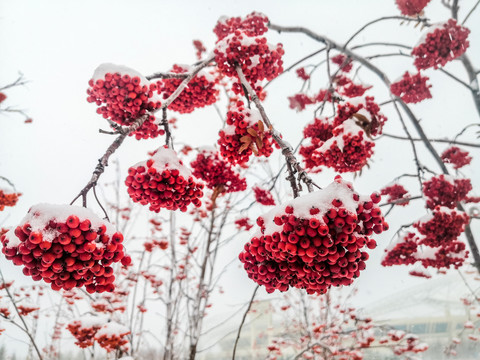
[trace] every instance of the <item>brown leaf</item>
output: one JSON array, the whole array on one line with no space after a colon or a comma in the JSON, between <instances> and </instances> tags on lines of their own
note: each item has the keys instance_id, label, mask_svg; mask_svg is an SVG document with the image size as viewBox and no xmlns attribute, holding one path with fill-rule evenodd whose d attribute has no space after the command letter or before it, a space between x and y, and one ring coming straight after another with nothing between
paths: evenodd
<instances>
[{"instance_id":1,"label":"brown leaf","mask_svg":"<svg viewBox=\"0 0 480 360\"><path fill-rule=\"evenodd\" d=\"M251 136L256 137L258 136L258 133L252 128L248 128L247 131Z\"/></svg>"},{"instance_id":2,"label":"brown leaf","mask_svg":"<svg viewBox=\"0 0 480 360\"><path fill-rule=\"evenodd\" d=\"M246 135L242 137L241 136L240 141L244 143L249 143L247 144L251 143L252 139L250 136Z\"/></svg>"},{"instance_id":3,"label":"brown leaf","mask_svg":"<svg viewBox=\"0 0 480 360\"><path fill-rule=\"evenodd\" d=\"M260 119L258 122L258 126L259 132L264 132L265 128L263 123Z\"/></svg>"},{"instance_id":4,"label":"brown leaf","mask_svg":"<svg viewBox=\"0 0 480 360\"><path fill-rule=\"evenodd\" d=\"M263 144L262 140L258 137L256 137L255 140L256 144L258 148L258 149L262 149L263 148Z\"/></svg>"},{"instance_id":5,"label":"brown leaf","mask_svg":"<svg viewBox=\"0 0 480 360\"><path fill-rule=\"evenodd\" d=\"M255 155L256 156L258 156L258 151L254 143L252 143L251 142L250 147Z\"/></svg>"},{"instance_id":6,"label":"brown leaf","mask_svg":"<svg viewBox=\"0 0 480 360\"><path fill-rule=\"evenodd\" d=\"M238 153L240 154L241 153L247 149L251 143L244 143L239 149Z\"/></svg>"}]
</instances>

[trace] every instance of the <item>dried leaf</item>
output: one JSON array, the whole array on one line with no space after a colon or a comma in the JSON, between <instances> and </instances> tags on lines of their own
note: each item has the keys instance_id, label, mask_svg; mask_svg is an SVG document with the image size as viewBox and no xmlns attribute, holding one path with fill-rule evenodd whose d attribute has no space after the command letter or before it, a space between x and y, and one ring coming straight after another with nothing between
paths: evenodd
<instances>
[{"instance_id":1,"label":"dried leaf","mask_svg":"<svg viewBox=\"0 0 480 360\"><path fill-rule=\"evenodd\" d=\"M251 143L252 139L250 136L246 135L242 137L241 136L240 141L244 143L249 143L247 144Z\"/></svg>"},{"instance_id":2,"label":"dried leaf","mask_svg":"<svg viewBox=\"0 0 480 360\"><path fill-rule=\"evenodd\" d=\"M258 126L259 132L262 132L260 133L264 132L265 128L263 123L260 119L258 122Z\"/></svg>"},{"instance_id":3,"label":"dried leaf","mask_svg":"<svg viewBox=\"0 0 480 360\"><path fill-rule=\"evenodd\" d=\"M238 152L239 154L246 150L249 146L250 145L252 144L250 143L245 143L239 148Z\"/></svg>"},{"instance_id":4,"label":"dried leaf","mask_svg":"<svg viewBox=\"0 0 480 360\"><path fill-rule=\"evenodd\" d=\"M259 137L256 137L255 140L256 144L258 148L258 149L262 149L263 147L263 143Z\"/></svg>"},{"instance_id":5,"label":"dried leaf","mask_svg":"<svg viewBox=\"0 0 480 360\"><path fill-rule=\"evenodd\" d=\"M254 143L252 143L251 142L250 147L255 155L256 156L258 156L258 154L259 156L258 151Z\"/></svg>"},{"instance_id":6,"label":"dried leaf","mask_svg":"<svg viewBox=\"0 0 480 360\"><path fill-rule=\"evenodd\" d=\"M247 131L251 136L256 137L258 136L258 133L252 128L248 128Z\"/></svg>"}]
</instances>

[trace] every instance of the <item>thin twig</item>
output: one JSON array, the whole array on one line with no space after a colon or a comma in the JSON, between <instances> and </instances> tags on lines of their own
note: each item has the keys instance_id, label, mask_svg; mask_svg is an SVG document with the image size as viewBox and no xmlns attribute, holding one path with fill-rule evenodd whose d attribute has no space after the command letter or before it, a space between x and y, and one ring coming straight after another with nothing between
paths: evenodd
<instances>
[{"instance_id":1,"label":"thin twig","mask_svg":"<svg viewBox=\"0 0 480 360\"><path fill-rule=\"evenodd\" d=\"M249 312L252 305L257 292L259 288L258 284L255 288L249 303L245 312L242 318L242 320L238 329L237 335L235 341L233 349L232 360L235 360L236 351L237 347L240 337L242 328L245 322L248 312Z\"/></svg>"}]
</instances>

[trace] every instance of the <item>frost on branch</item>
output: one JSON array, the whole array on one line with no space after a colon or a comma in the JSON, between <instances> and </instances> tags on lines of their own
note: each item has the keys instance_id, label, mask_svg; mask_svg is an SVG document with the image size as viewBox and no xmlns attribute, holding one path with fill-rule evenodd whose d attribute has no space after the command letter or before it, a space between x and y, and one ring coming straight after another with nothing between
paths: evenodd
<instances>
[{"instance_id":1,"label":"frost on branch","mask_svg":"<svg viewBox=\"0 0 480 360\"><path fill-rule=\"evenodd\" d=\"M247 109L242 101L238 101L231 106L227 114L226 127L219 132L220 139L218 141L221 156L233 164L245 165L253 152L257 156L262 156L269 157L273 151L273 140L269 130L265 129L260 112L255 109Z\"/></svg>"},{"instance_id":2,"label":"frost on branch","mask_svg":"<svg viewBox=\"0 0 480 360\"><path fill-rule=\"evenodd\" d=\"M380 108L374 101L373 96L349 101L338 105L336 118L332 119L316 119L304 129L304 137L310 140L310 144L302 145L299 152L303 156L306 169L313 172L321 172L321 166L331 167L338 172L353 172L361 170L373 153L374 144L372 137L380 134L386 119L384 115L380 113Z\"/></svg>"},{"instance_id":3,"label":"frost on branch","mask_svg":"<svg viewBox=\"0 0 480 360\"><path fill-rule=\"evenodd\" d=\"M186 88L182 92L168 107L168 109L182 113L191 113L197 108L201 108L212 104L216 102L218 98L217 80L210 74L203 70L191 80ZM178 87L182 83L183 79L168 78L158 81L156 85L158 93L162 99L167 99ZM174 65L171 72L180 74L183 73L188 73L192 71L191 67L187 65Z\"/></svg>"},{"instance_id":4,"label":"frost on branch","mask_svg":"<svg viewBox=\"0 0 480 360\"><path fill-rule=\"evenodd\" d=\"M310 294L317 293L325 293L331 286L350 285L365 267L365 262L368 258L368 253L361 250L366 246L371 249L376 248L376 242L370 237L374 232L378 234L389 228L376 204L380 201L380 195L374 193L370 197L360 196L354 192L351 184L337 176L334 182L323 190L310 193L278 206L256 220L261 229L245 246L239 257L250 278L259 284L265 286L267 293L276 290L285 291L291 286L304 289Z\"/></svg>"},{"instance_id":5,"label":"frost on branch","mask_svg":"<svg viewBox=\"0 0 480 360\"><path fill-rule=\"evenodd\" d=\"M470 30L465 27L458 25L455 19L449 19L447 22L430 27L412 51L412 56L414 56L414 63L418 70L431 68L432 67L436 69L443 66L448 62L457 58L465 52L469 45L468 37Z\"/></svg>"},{"instance_id":6,"label":"frost on branch","mask_svg":"<svg viewBox=\"0 0 480 360\"><path fill-rule=\"evenodd\" d=\"M464 151L459 148L455 146L452 146L445 150L441 155L442 161L446 163L452 164L455 170L459 169L466 165L470 164L472 158L467 151Z\"/></svg>"},{"instance_id":7,"label":"frost on branch","mask_svg":"<svg viewBox=\"0 0 480 360\"><path fill-rule=\"evenodd\" d=\"M161 106L160 98L153 92L156 90L156 85L149 82L145 77L135 70L123 66L111 64L102 64L95 71L93 77L89 82L90 87L87 91L87 102L95 102L98 107L97 113L121 126L131 126L139 117L157 109ZM145 122L134 132L130 135L135 135L136 139L142 139L153 138L164 134L164 130L159 128L158 123L153 115L150 114Z\"/></svg>"},{"instance_id":8,"label":"frost on branch","mask_svg":"<svg viewBox=\"0 0 480 360\"><path fill-rule=\"evenodd\" d=\"M417 16L422 14L424 9L431 0L396 0L396 3L402 14L402 15L409 16Z\"/></svg>"},{"instance_id":9,"label":"frost on branch","mask_svg":"<svg viewBox=\"0 0 480 360\"><path fill-rule=\"evenodd\" d=\"M149 205L150 210L158 213L162 207L170 210L180 210L184 212L187 210L187 206L192 202L197 207L201 205L200 199L203 195L203 183L199 182L183 164L174 150L164 147L160 147L150 159L138 163L129 168L128 175L125 182L128 188L128 193L134 202L138 202L143 205Z\"/></svg>"},{"instance_id":10,"label":"frost on branch","mask_svg":"<svg viewBox=\"0 0 480 360\"><path fill-rule=\"evenodd\" d=\"M216 189L221 193L228 193L242 191L246 190L247 186L246 179L240 176L240 174L233 168L231 164L221 158L216 150L212 148L213 149L202 149L198 154L196 159L191 164L193 171L193 175L198 178L203 180L208 188L213 190Z\"/></svg>"},{"instance_id":11,"label":"frost on branch","mask_svg":"<svg viewBox=\"0 0 480 360\"><path fill-rule=\"evenodd\" d=\"M417 103L423 101L423 100L432 98L429 88L432 86L426 83L430 79L426 76L422 76L420 72L412 76L408 71L404 73L402 78L394 83L390 87L392 94L401 98L404 102L409 103Z\"/></svg>"},{"instance_id":12,"label":"frost on branch","mask_svg":"<svg viewBox=\"0 0 480 360\"><path fill-rule=\"evenodd\" d=\"M124 253L123 235L115 231L112 225L96 216L91 210L77 206L40 204L32 207L19 225L5 234L0 239L3 246L2 253L16 265L22 265L24 274L31 277L36 281L43 280L51 285L52 290L68 289L85 286L87 291L91 293L96 292L113 291L115 287L113 283L115 279L111 263L128 260Z\"/></svg>"}]
</instances>

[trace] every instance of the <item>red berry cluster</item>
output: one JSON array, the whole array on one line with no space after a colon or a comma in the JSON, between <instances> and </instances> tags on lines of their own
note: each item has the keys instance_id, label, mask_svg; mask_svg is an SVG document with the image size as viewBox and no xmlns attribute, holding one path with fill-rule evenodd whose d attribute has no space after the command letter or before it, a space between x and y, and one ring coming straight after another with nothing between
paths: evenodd
<instances>
[{"instance_id":1,"label":"red berry cluster","mask_svg":"<svg viewBox=\"0 0 480 360\"><path fill-rule=\"evenodd\" d=\"M431 0L396 0L396 3L402 14L406 16L416 16L422 13L424 9Z\"/></svg>"},{"instance_id":2,"label":"red berry cluster","mask_svg":"<svg viewBox=\"0 0 480 360\"><path fill-rule=\"evenodd\" d=\"M252 189L254 192L256 202L266 206L271 206L275 205L275 201L270 191L261 188L255 185Z\"/></svg>"},{"instance_id":3,"label":"red berry cluster","mask_svg":"<svg viewBox=\"0 0 480 360\"><path fill-rule=\"evenodd\" d=\"M96 103L98 107L96 112L122 126L130 126L141 116L145 115L161 106L160 99L153 93L156 89L156 85L151 83L139 73L132 69L125 67L112 64L102 64L96 69L93 77L89 82L90 87L87 91L88 96L87 101ZM134 132L136 139L141 139L154 138L165 133L159 128L154 115L148 115L147 120Z\"/></svg>"},{"instance_id":4,"label":"red berry cluster","mask_svg":"<svg viewBox=\"0 0 480 360\"><path fill-rule=\"evenodd\" d=\"M260 113L255 109L247 109L242 101L237 101L235 105L231 106L227 114L226 127L219 132L220 139L218 141L221 156L233 164L238 164L242 165L247 163L252 153L258 156L262 156L269 157L273 151L273 140L269 131L265 129Z\"/></svg>"},{"instance_id":5,"label":"red berry cluster","mask_svg":"<svg viewBox=\"0 0 480 360\"><path fill-rule=\"evenodd\" d=\"M426 76L422 76L420 72L412 76L407 70L401 79L391 85L390 89L392 94L401 98L404 102L409 103L417 103L423 101L423 100L432 98L429 88L432 86L426 82L430 79Z\"/></svg>"},{"instance_id":6,"label":"red berry cluster","mask_svg":"<svg viewBox=\"0 0 480 360\"><path fill-rule=\"evenodd\" d=\"M213 190L218 189L223 193L228 193L242 191L246 190L247 186L246 179L241 177L239 173L235 171L231 164L221 158L216 150L204 149L198 153L197 158L190 164L193 170L193 174L194 176L203 180L208 188Z\"/></svg>"},{"instance_id":7,"label":"red berry cluster","mask_svg":"<svg viewBox=\"0 0 480 360\"><path fill-rule=\"evenodd\" d=\"M90 316L86 316L79 320L75 320L68 324L67 328L76 340L75 344L81 348L86 348L94 345L94 337L97 332L102 326L100 321L95 317Z\"/></svg>"},{"instance_id":8,"label":"red berry cluster","mask_svg":"<svg viewBox=\"0 0 480 360\"><path fill-rule=\"evenodd\" d=\"M318 148L313 151L311 155L311 160L317 167L322 165L333 168L338 172L353 172L361 170L373 153L374 142L367 137L363 128L357 124L356 120L350 119L335 127L332 131L332 137L326 141Z\"/></svg>"},{"instance_id":9,"label":"red berry cluster","mask_svg":"<svg viewBox=\"0 0 480 360\"><path fill-rule=\"evenodd\" d=\"M407 191L402 185L398 184L393 184L382 189L381 191L381 195L388 195L387 202L388 203L393 203L396 205L405 206L409 204L409 200L410 196Z\"/></svg>"},{"instance_id":10,"label":"red berry cluster","mask_svg":"<svg viewBox=\"0 0 480 360\"><path fill-rule=\"evenodd\" d=\"M220 71L227 76L237 78L236 65L240 66L246 78L254 88L259 81L266 79L271 80L283 71L283 66L282 56L284 52L282 45L278 44L275 46L268 44L266 38L262 36L267 30L265 24L269 20L262 15L254 14L253 16L249 15L246 19L232 18L218 22L215 32L219 38L214 51L215 55L215 60ZM242 93L242 87L236 86L232 90L238 94Z\"/></svg>"},{"instance_id":11,"label":"red berry cluster","mask_svg":"<svg viewBox=\"0 0 480 360\"><path fill-rule=\"evenodd\" d=\"M247 217L243 217L245 218L242 218L235 220L235 224L238 230L239 228L239 230L243 229L247 231L249 231L253 226L254 225L250 224L250 219Z\"/></svg>"},{"instance_id":12,"label":"red berry cluster","mask_svg":"<svg viewBox=\"0 0 480 360\"><path fill-rule=\"evenodd\" d=\"M414 63L418 70L434 67L436 69L443 66L448 62L457 58L463 54L469 46L468 37L470 30L465 27L458 25L455 19L449 19L447 22L440 25L431 27L419 45L412 50L412 54L415 58Z\"/></svg>"},{"instance_id":13,"label":"red berry cluster","mask_svg":"<svg viewBox=\"0 0 480 360\"><path fill-rule=\"evenodd\" d=\"M304 138L310 140L310 144L306 145L302 145L299 150L300 155L304 158L305 166L309 170L314 172L321 171L320 168L312 158L312 155L314 151L322 146L324 142L325 142L333 136L332 132L333 128L332 123L325 118L315 118L314 121L306 126L303 131Z\"/></svg>"},{"instance_id":14,"label":"red berry cluster","mask_svg":"<svg viewBox=\"0 0 480 360\"><path fill-rule=\"evenodd\" d=\"M15 206L21 193L14 193L16 192L11 193L6 191L7 190L0 189L0 211L3 211L6 206L12 207Z\"/></svg>"},{"instance_id":15,"label":"red berry cluster","mask_svg":"<svg viewBox=\"0 0 480 360\"><path fill-rule=\"evenodd\" d=\"M186 168L178 157L175 151L161 146L149 160L140 162L129 168L127 177L125 183L128 188L128 193L134 202L138 202L144 205L150 204L149 209L158 213L162 207L171 210L175 210L179 209L183 212L187 210L187 206L192 203L197 207L201 205L200 199L203 195L202 189L204 185L198 182L191 174L190 170Z\"/></svg>"},{"instance_id":16,"label":"red berry cluster","mask_svg":"<svg viewBox=\"0 0 480 360\"><path fill-rule=\"evenodd\" d=\"M365 130L369 136L376 136L381 134L383 126L387 119L380 111L379 105L374 101L374 97L368 96L362 99L352 99L337 105L337 114L332 125L336 126L353 117Z\"/></svg>"},{"instance_id":17,"label":"red berry cluster","mask_svg":"<svg viewBox=\"0 0 480 360\"><path fill-rule=\"evenodd\" d=\"M3 92L0 92L0 103L2 103L7 97Z\"/></svg>"},{"instance_id":18,"label":"red berry cluster","mask_svg":"<svg viewBox=\"0 0 480 360\"><path fill-rule=\"evenodd\" d=\"M202 71L192 79L186 88L182 92L168 107L168 109L182 113L191 113L197 108L205 107L214 103L217 101L218 91L216 87L217 80L214 77L206 72ZM157 82L157 91L163 99L167 99L178 87L182 83L183 79L178 79L173 78L169 79L164 79ZM190 66L180 65L174 65L171 71L173 73L187 73L191 71Z\"/></svg>"},{"instance_id":19,"label":"red berry cluster","mask_svg":"<svg viewBox=\"0 0 480 360\"><path fill-rule=\"evenodd\" d=\"M380 195L375 193L368 197L360 197L353 189L351 184L337 176L334 182L325 189L302 196L291 201L286 205L281 205L256 220L261 229L261 235L256 236L247 243L239 257L250 278L259 284L266 286L266 291L271 293L276 289L284 292L291 286L304 289L309 293L325 293L331 286L350 285L365 267L365 262L368 258L368 254L361 250L366 246L371 249L375 248L377 242L369 237L373 233L380 233L388 228L380 209L377 205L380 200Z\"/></svg>"},{"instance_id":20,"label":"red berry cluster","mask_svg":"<svg viewBox=\"0 0 480 360\"><path fill-rule=\"evenodd\" d=\"M336 85L338 94L345 97L352 98L356 97L363 96L367 90L368 90L373 86L365 86L360 84L356 84L349 78L345 76L340 75L335 78L334 82Z\"/></svg>"},{"instance_id":21,"label":"red berry cluster","mask_svg":"<svg viewBox=\"0 0 480 360\"><path fill-rule=\"evenodd\" d=\"M19 226L5 234L0 239L3 245L2 251L8 260L12 260L15 265L24 265L23 272L26 276L30 276L36 281L43 280L51 285L52 290L69 289L84 286L89 293L106 291L111 292L115 287L113 283L115 278L111 264L115 262L131 260L124 255L123 234L114 231L111 225L98 217L91 210L74 206L41 204L32 207Z\"/></svg>"},{"instance_id":22,"label":"red berry cluster","mask_svg":"<svg viewBox=\"0 0 480 360\"><path fill-rule=\"evenodd\" d=\"M95 335L95 339L99 345L103 348L108 352L111 352L119 349L128 343L128 341L125 337L131 333L126 327L114 322L109 322L101 327Z\"/></svg>"},{"instance_id":23,"label":"red berry cluster","mask_svg":"<svg viewBox=\"0 0 480 360\"><path fill-rule=\"evenodd\" d=\"M310 75L307 74L305 70L305 68L301 67L303 68L298 68L296 71L297 76L301 79L306 81L310 79Z\"/></svg>"},{"instance_id":24,"label":"red berry cluster","mask_svg":"<svg viewBox=\"0 0 480 360\"><path fill-rule=\"evenodd\" d=\"M227 18L225 17L219 19L213 31L217 36L219 41L223 39L237 30L241 30L249 36L260 36L268 31L267 23L268 25L269 20L266 16L257 12L253 12L244 18L238 17Z\"/></svg>"},{"instance_id":25,"label":"red berry cluster","mask_svg":"<svg viewBox=\"0 0 480 360\"><path fill-rule=\"evenodd\" d=\"M310 98L309 96L303 93L299 93L287 98L289 101L289 106L290 108L295 110L298 112L305 110L306 106L310 105L315 103L315 99Z\"/></svg>"},{"instance_id":26,"label":"red berry cluster","mask_svg":"<svg viewBox=\"0 0 480 360\"><path fill-rule=\"evenodd\" d=\"M418 260L415 256L418 248L419 238L415 233L410 232L405 235L400 237L398 241L394 243L385 249L385 254L382 260L381 264L384 266L402 265L403 264L407 265L416 263Z\"/></svg>"},{"instance_id":27,"label":"red berry cluster","mask_svg":"<svg viewBox=\"0 0 480 360\"><path fill-rule=\"evenodd\" d=\"M456 207L458 202L462 201L467 202L477 202L480 200L473 197L469 197L468 194L472 189L472 187L470 179L455 179L442 174L441 175L433 177L429 180L423 183L423 192L427 199L426 203L428 208L433 209L437 206L444 206L452 209Z\"/></svg>"},{"instance_id":28,"label":"red berry cluster","mask_svg":"<svg viewBox=\"0 0 480 360\"><path fill-rule=\"evenodd\" d=\"M350 72L353 66L353 64L351 60L347 60L347 58L346 56L342 54L339 54L331 58L332 63L337 65L340 66L341 66L341 71L346 73Z\"/></svg>"},{"instance_id":29,"label":"red berry cluster","mask_svg":"<svg viewBox=\"0 0 480 360\"><path fill-rule=\"evenodd\" d=\"M420 240L419 244L434 247L446 246L446 244L450 244L459 237L464 230L465 226L469 221L469 217L466 213L444 207L437 206L434 210L432 214L421 220L413 224L420 234L424 235L424 238Z\"/></svg>"},{"instance_id":30,"label":"red berry cluster","mask_svg":"<svg viewBox=\"0 0 480 360\"><path fill-rule=\"evenodd\" d=\"M200 40L193 40L193 44L196 50L196 55L198 60L201 60L202 56L203 53L206 52L206 49L203 44Z\"/></svg>"},{"instance_id":31,"label":"red berry cluster","mask_svg":"<svg viewBox=\"0 0 480 360\"><path fill-rule=\"evenodd\" d=\"M444 151L441 156L444 163L449 163L453 165L454 169L459 169L466 165L470 164L472 158L467 151L464 151L457 147L453 146Z\"/></svg>"}]
</instances>

